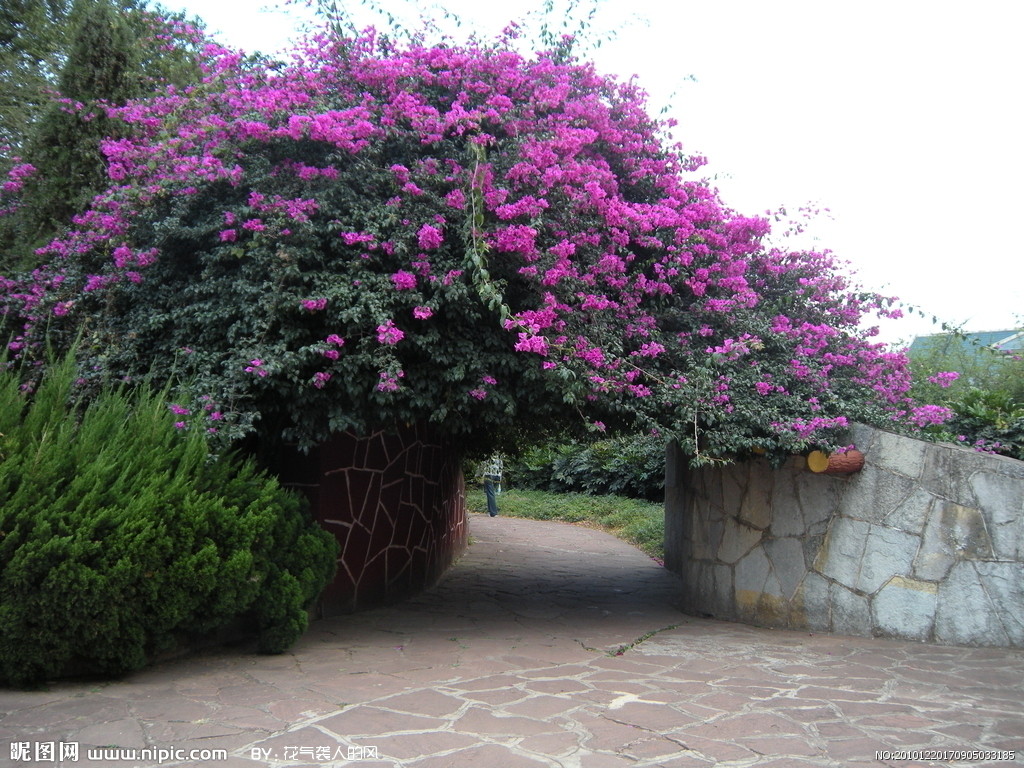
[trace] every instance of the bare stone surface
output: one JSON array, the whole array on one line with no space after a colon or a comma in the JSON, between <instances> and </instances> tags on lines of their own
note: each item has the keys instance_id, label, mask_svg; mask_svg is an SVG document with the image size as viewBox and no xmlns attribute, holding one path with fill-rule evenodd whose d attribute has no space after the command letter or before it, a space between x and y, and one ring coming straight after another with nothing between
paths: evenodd
<instances>
[{"instance_id":1,"label":"bare stone surface","mask_svg":"<svg viewBox=\"0 0 1024 768\"><path fill-rule=\"evenodd\" d=\"M850 432L866 459L862 472L836 477L809 472L803 457L793 457L776 470L761 458L735 466L686 469L677 453L669 452L675 464L667 476L677 485L666 491L666 529L708 532L697 541L686 537L666 541L666 564L682 576L682 605L691 612L775 627L962 644L1024 648L1024 468L1024 462L982 454L956 446L926 442L857 425ZM673 502L682 495L690 500L684 509Z\"/></svg>"},{"instance_id":2,"label":"bare stone surface","mask_svg":"<svg viewBox=\"0 0 1024 768\"><path fill-rule=\"evenodd\" d=\"M881 589L872 603L873 623L885 636L908 637L912 639L927 640L931 635L933 627L937 600L937 585L929 582L895 576Z\"/></svg>"}]
</instances>

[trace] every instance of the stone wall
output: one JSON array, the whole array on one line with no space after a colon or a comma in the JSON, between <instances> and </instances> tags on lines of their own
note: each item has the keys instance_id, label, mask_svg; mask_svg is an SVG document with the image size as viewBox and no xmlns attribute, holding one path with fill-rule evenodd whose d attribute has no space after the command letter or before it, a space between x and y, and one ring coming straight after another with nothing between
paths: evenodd
<instances>
[{"instance_id":1,"label":"stone wall","mask_svg":"<svg viewBox=\"0 0 1024 768\"><path fill-rule=\"evenodd\" d=\"M321 596L319 615L337 615L396 601L435 583L467 546L465 490L459 455L423 427L412 426L393 433L379 432L366 436L340 434L307 455L293 453L283 459L280 474L286 485L305 491L319 524L335 534L341 546L337 575Z\"/></svg>"},{"instance_id":2,"label":"stone wall","mask_svg":"<svg viewBox=\"0 0 1024 768\"><path fill-rule=\"evenodd\" d=\"M928 443L857 425L851 439L866 456L862 471L842 477L810 473L803 457L794 457L776 471L764 460L691 471L676 449L670 446L666 478L666 566L683 576L685 611L767 626L856 635L872 635L953 644L1024 647L1024 463L956 446Z\"/></svg>"}]
</instances>

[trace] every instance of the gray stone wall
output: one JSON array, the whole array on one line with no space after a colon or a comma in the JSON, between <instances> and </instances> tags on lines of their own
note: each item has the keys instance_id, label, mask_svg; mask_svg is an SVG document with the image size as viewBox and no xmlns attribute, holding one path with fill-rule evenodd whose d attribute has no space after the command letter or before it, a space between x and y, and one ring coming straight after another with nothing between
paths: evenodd
<instances>
[{"instance_id":1,"label":"gray stone wall","mask_svg":"<svg viewBox=\"0 0 1024 768\"><path fill-rule=\"evenodd\" d=\"M955 446L925 442L857 425L851 439L866 456L862 471L841 477L810 473L803 457L793 457L778 471L763 460L691 471L674 447L669 448L666 478L666 566L684 577L683 605L688 612L767 626L854 635L892 637L950 644L1024 647L1024 463Z\"/></svg>"}]
</instances>

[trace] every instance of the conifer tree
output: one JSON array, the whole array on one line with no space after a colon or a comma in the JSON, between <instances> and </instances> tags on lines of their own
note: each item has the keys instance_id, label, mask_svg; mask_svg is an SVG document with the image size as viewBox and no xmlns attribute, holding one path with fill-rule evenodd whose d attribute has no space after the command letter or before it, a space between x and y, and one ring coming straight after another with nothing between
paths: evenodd
<instances>
[{"instance_id":1,"label":"conifer tree","mask_svg":"<svg viewBox=\"0 0 1024 768\"><path fill-rule=\"evenodd\" d=\"M197 39L180 16L163 21L134 0L76 0L70 11L43 11L31 0L23 0L23 12L5 12L0 25L0 45L10 39L12 48L29 46L22 38L45 26L40 19L49 13L48 39L35 45L35 57L39 59L37 76L24 79L20 95L26 99L20 123L7 122L1 130L10 134L6 152L8 161L16 156L35 167L35 173L26 182L19 212L0 221L0 268L29 268L37 264L33 253L70 223L72 217L86 208L90 200L107 186L102 140L117 135L121 121L109 117L106 110L170 84L184 85L199 81L200 75L194 48ZM158 25L166 25L159 35L167 39L160 45L153 45ZM62 62L57 73L47 71L54 62ZM56 94L47 97L47 88Z\"/></svg>"},{"instance_id":2,"label":"conifer tree","mask_svg":"<svg viewBox=\"0 0 1024 768\"><path fill-rule=\"evenodd\" d=\"M26 190L26 205L23 224L27 242L35 242L53 232L76 212L83 209L96 192L105 186L104 160L100 148L101 140L115 132L115 125L105 113L104 106L121 104L136 92L139 75L135 64L134 39L128 24L108 3L79 0L75 7L80 14L67 61L60 74L59 89L62 98L48 108L40 121L28 147L28 157L37 170Z\"/></svg>"}]
</instances>

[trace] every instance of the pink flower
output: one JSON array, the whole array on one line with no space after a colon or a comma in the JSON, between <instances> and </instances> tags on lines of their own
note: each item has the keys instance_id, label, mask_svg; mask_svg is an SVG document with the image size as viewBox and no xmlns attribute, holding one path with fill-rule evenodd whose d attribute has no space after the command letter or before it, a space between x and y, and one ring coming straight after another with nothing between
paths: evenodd
<instances>
[{"instance_id":1,"label":"pink flower","mask_svg":"<svg viewBox=\"0 0 1024 768\"><path fill-rule=\"evenodd\" d=\"M477 388L469 391L469 395L473 397L478 400L484 400L487 396L488 393L485 390Z\"/></svg>"},{"instance_id":2,"label":"pink flower","mask_svg":"<svg viewBox=\"0 0 1024 768\"><path fill-rule=\"evenodd\" d=\"M928 377L928 381L939 385L943 388L947 388L960 377L958 372L940 372L932 376Z\"/></svg>"},{"instance_id":3,"label":"pink flower","mask_svg":"<svg viewBox=\"0 0 1024 768\"><path fill-rule=\"evenodd\" d=\"M331 378L333 374L326 372L315 372L313 379L313 386L321 390Z\"/></svg>"},{"instance_id":4,"label":"pink flower","mask_svg":"<svg viewBox=\"0 0 1024 768\"><path fill-rule=\"evenodd\" d=\"M547 341L544 336L530 336L525 333L519 333L517 342L513 348L518 351L532 352L543 355L548 352Z\"/></svg>"},{"instance_id":5,"label":"pink flower","mask_svg":"<svg viewBox=\"0 0 1024 768\"><path fill-rule=\"evenodd\" d=\"M418 306L413 309L413 317L420 320L428 319L433 316L433 310L428 306Z\"/></svg>"},{"instance_id":6,"label":"pink flower","mask_svg":"<svg viewBox=\"0 0 1024 768\"><path fill-rule=\"evenodd\" d=\"M174 414L179 415L190 415L190 411L188 408L175 404L169 404L169 408Z\"/></svg>"},{"instance_id":7,"label":"pink flower","mask_svg":"<svg viewBox=\"0 0 1024 768\"><path fill-rule=\"evenodd\" d=\"M395 285L396 290L408 290L415 289L417 282L415 275L409 272L401 270L390 276Z\"/></svg>"},{"instance_id":8,"label":"pink flower","mask_svg":"<svg viewBox=\"0 0 1024 768\"><path fill-rule=\"evenodd\" d=\"M338 360L340 352L336 349L325 349L327 350L322 350L321 354L325 357L332 360Z\"/></svg>"},{"instance_id":9,"label":"pink flower","mask_svg":"<svg viewBox=\"0 0 1024 768\"><path fill-rule=\"evenodd\" d=\"M233 229L228 229L220 231L220 242L233 242L237 240L237 230Z\"/></svg>"},{"instance_id":10,"label":"pink flower","mask_svg":"<svg viewBox=\"0 0 1024 768\"><path fill-rule=\"evenodd\" d=\"M924 405L912 409L909 419L910 422L920 427L942 424L952 418L954 414L949 408L933 405Z\"/></svg>"},{"instance_id":11,"label":"pink flower","mask_svg":"<svg viewBox=\"0 0 1024 768\"><path fill-rule=\"evenodd\" d=\"M330 334L326 339L327 343L336 345L341 346L345 344L345 340L341 337L336 334Z\"/></svg>"},{"instance_id":12,"label":"pink flower","mask_svg":"<svg viewBox=\"0 0 1024 768\"><path fill-rule=\"evenodd\" d=\"M309 311L319 311L325 309L327 302L327 298L321 298L319 299L303 300L301 303L304 308Z\"/></svg>"},{"instance_id":13,"label":"pink flower","mask_svg":"<svg viewBox=\"0 0 1024 768\"><path fill-rule=\"evenodd\" d=\"M404 371L400 370L394 375L382 370L379 375L380 380L376 386L376 389L381 392L393 392L398 390L400 385L397 379L404 378Z\"/></svg>"},{"instance_id":14,"label":"pink flower","mask_svg":"<svg viewBox=\"0 0 1024 768\"><path fill-rule=\"evenodd\" d=\"M393 321L389 319L387 322L377 327L378 341L383 344L394 345L403 339L405 335L403 331L396 327Z\"/></svg>"},{"instance_id":15,"label":"pink flower","mask_svg":"<svg viewBox=\"0 0 1024 768\"><path fill-rule=\"evenodd\" d=\"M421 249L430 250L438 248L443 242L444 238L442 232L439 228L429 224L424 224L418 232L418 242Z\"/></svg>"}]
</instances>

